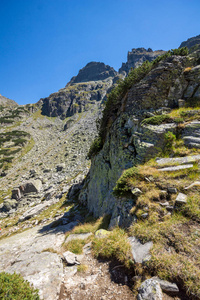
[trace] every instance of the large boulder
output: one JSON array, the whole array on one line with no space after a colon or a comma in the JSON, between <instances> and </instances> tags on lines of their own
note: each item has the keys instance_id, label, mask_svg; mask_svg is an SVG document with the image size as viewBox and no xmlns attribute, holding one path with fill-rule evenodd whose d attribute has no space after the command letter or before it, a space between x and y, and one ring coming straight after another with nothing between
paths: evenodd
<instances>
[{"instance_id":1,"label":"large boulder","mask_svg":"<svg viewBox=\"0 0 200 300\"><path fill-rule=\"evenodd\" d=\"M37 193L41 190L42 186L42 184L41 180L37 179L35 180L31 180L33 181L28 182L21 186L21 191L22 189L23 194L26 194L34 192Z\"/></svg>"}]
</instances>

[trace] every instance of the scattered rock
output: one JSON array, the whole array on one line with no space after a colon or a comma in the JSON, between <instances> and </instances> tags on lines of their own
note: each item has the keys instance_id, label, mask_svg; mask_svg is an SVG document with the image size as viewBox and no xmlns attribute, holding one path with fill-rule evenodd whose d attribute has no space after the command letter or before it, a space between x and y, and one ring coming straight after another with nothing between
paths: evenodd
<instances>
[{"instance_id":1,"label":"scattered rock","mask_svg":"<svg viewBox=\"0 0 200 300\"><path fill-rule=\"evenodd\" d=\"M142 191L138 188L133 188L135 189L131 189L131 193L135 196L138 197L141 193L142 195Z\"/></svg>"},{"instance_id":2,"label":"scattered rock","mask_svg":"<svg viewBox=\"0 0 200 300\"><path fill-rule=\"evenodd\" d=\"M187 195L183 194L184 193L179 193L175 201L175 205L180 205L188 203L187 202Z\"/></svg>"},{"instance_id":3,"label":"scattered rock","mask_svg":"<svg viewBox=\"0 0 200 300\"><path fill-rule=\"evenodd\" d=\"M140 300L163 300L163 294L160 285L158 281L152 278L144 281L141 285L138 290L138 294L137 299Z\"/></svg>"},{"instance_id":4,"label":"scattered rock","mask_svg":"<svg viewBox=\"0 0 200 300\"><path fill-rule=\"evenodd\" d=\"M41 180L37 179L35 180L33 180L24 184L25 185L20 186L20 189L23 194L26 194L34 192L36 193L40 192L41 188L42 188L42 184Z\"/></svg>"},{"instance_id":5,"label":"scattered rock","mask_svg":"<svg viewBox=\"0 0 200 300\"><path fill-rule=\"evenodd\" d=\"M152 279L156 280L160 285L161 288L163 292L168 294L171 295L175 295L179 293L179 289L177 285L178 284L172 283L170 282L165 280L161 280L161 279L157 277L153 277Z\"/></svg>"},{"instance_id":6,"label":"scattered rock","mask_svg":"<svg viewBox=\"0 0 200 300\"><path fill-rule=\"evenodd\" d=\"M77 255L69 251L67 251L63 253L63 256L64 260L67 264L68 265L70 266L75 265L79 265L80 263L77 258Z\"/></svg>"},{"instance_id":7,"label":"scattered rock","mask_svg":"<svg viewBox=\"0 0 200 300\"><path fill-rule=\"evenodd\" d=\"M62 171L65 167L65 164L60 164L56 166L56 171L58 172Z\"/></svg>"},{"instance_id":8,"label":"scattered rock","mask_svg":"<svg viewBox=\"0 0 200 300\"><path fill-rule=\"evenodd\" d=\"M14 188L12 191L12 198L17 200L21 199L22 195L21 196L21 192L19 188Z\"/></svg>"},{"instance_id":9,"label":"scattered rock","mask_svg":"<svg viewBox=\"0 0 200 300\"><path fill-rule=\"evenodd\" d=\"M79 239L84 240L91 236L93 234L91 233L83 233L81 234L70 234L67 238L65 242L68 243L69 241Z\"/></svg>"},{"instance_id":10,"label":"scattered rock","mask_svg":"<svg viewBox=\"0 0 200 300\"><path fill-rule=\"evenodd\" d=\"M153 245L153 241L152 243L151 241L144 244L141 243L137 238L133 237L129 237L128 239L131 245L131 251L135 262L138 263L142 263L149 260L151 257L150 252L149 252Z\"/></svg>"},{"instance_id":11,"label":"scattered rock","mask_svg":"<svg viewBox=\"0 0 200 300\"><path fill-rule=\"evenodd\" d=\"M177 189L173 187L168 187L167 189L169 193L174 194L178 193L177 192Z\"/></svg>"},{"instance_id":12,"label":"scattered rock","mask_svg":"<svg viewBox=\"0 0 200 300\"><path fill-rule=\"evenodd\" d=\"M168 172L177 171L185 169L193 168L193 164L189 164L185 165L177 166L162 168L163 169L158 169L158 171L164 172Z\"/></svg>"},{"instance_id":13,"label":"scattered rock","mask_svg":"<svg viewBox=\"0 0 200 300\"><path fill-rule=\"evenodd\" d=\"M46 208L48 204L46 202L35 206L28 210L19 218L19 222L23 222L25 220L30 219L30 218L35 216L39 214Z\"/></svg>"},{"instance_id":14,"label":"scattered rock","mask_svg":"<svg viewBox=\"0 0 200 300\"><path fill-rule=\"evenodd\" d=\"M3 211L7 211L6 212L11 210L12 209L17 207L17 201L14 199L8 199L4 201L3 204L3 208L2 206Z\"/></svg>"},{"instance_id":15,"label":"scattered rock","mask_svg":"<svg viewBox=\"0 0 200 300\"><path fill-rule=\"evenodd\" d=\"M194 182L190 185L187 187L185 187L185 190L190 189L193 187L200 186L200 181L196 181Z\"/></svg>"}]
</instances>

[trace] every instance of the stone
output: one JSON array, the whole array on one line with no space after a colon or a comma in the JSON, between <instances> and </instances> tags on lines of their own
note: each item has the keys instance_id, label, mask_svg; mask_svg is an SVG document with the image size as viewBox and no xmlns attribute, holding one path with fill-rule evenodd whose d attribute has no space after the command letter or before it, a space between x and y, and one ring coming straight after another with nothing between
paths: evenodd
<instances>
[{"instance_id":1,"label":"stone","mask_svg":"<svg viewBox=\"0 0 200 300\"><path fill-rule=\"evenodd\" d=\"M167 189L168 193L175 194L177 193L177 189L174 187L168 187Z\"/></svg>"},{"instance_id":2,"label":"stone","mask_svg":"<svg viewBox=\"0 0 200 300\"><path fill-rule=\"evenodd\" d=\"M25 220L29 219L39 214L46 208L48 204L45 202L46 203L39 204L29 209L19 218L19 222L21 222Z\"/></svg>"},{"instance_id":3,"label":"stone","mask_svg":"<svg viewBox=\"0 0 200 300\"><path fill-rule=\"evenodd\" d=\"M180 108L185 107L185 100L181 99L179 99L178 102L178 107Z\"/></svg>"},{"instance_id":4,"label":"stone","mask_svg":"<svg viewBox=\"0 0 200 300\"><path fill-rule=\"evenodd\" d=\"M67 251L63 253L63 256L64 260L67 264L68 265L70 266L75 265L79 265L80 263L77 259L77 255L69 251Z\"/></svg>"},{"instance_id":5,"label":"stone","mask_svg":"<svg viewBox=\"0 0 200 300\"><path fill-rule=\"evenodd\" d=\"M200 155L192 155L194 156L189 156L173 158L157 158L156 161L158 165L175 164L183 164L195 162L199 160L200 160Z\"/></svg>"},{"instance_id":6,"label":"stone","mask_svg":"<svg viewBox=\"0 0 200 300\"><path fill-rule=\"evenodd\" d=\"M64 162L63 164L60 164L56 166L56 171L58 172L62 171L65 167L65 166Z\"/></svg>"},{"instance_id":7,"label":"stone","mask_svg":"<svg viewBox=\"0 0 200 300\"><path fill-rule=\"evenodd\" d=\"M185 190L190 189L193 187L197 187L200 186L200 181L195 181L195 182L191 184L187 187L185 187Z\"/></svg>"},{"instance_id":8,"label":"stone","mask_svg":"<svg viewBox=\"0 0 200 300\"><path fill-rule=\"evenodd\" d=\"M111 218L109 225L109 230L110 230L118 226L119 226L120 220L120 216L116 216L118 217Z\"/></svg>"},{"instance_id":9,"label":"stone","mask_svg":"<svg viewBox=\"0 0 200 300\"><path fill-rule=\"evenodd\" d=\"M14 188L12 191L12 198L17 200L21 199L22 195L21 196L21 192L19 188Z\"/></svg>"},{"instance_id":10,"label":"stone","mask_svg":"<svg viewBox=\"0 0 200 300\"><path fill-rule=\"evenodd\" d=\"M144 263L144 262L149 260L151 258L150 251L151 247L152 249L153 243L151 241L144 244L141 243L137 238L133 237L129 237L128 240L131 246L131 251L135 262L138 263Z\"/></svg>"},{"instance_id":11,"label":"stone","mask_svg":"<svg viewBox=\"0 0 200 300\"><path fill-rule=\"evenodd\" d=\"M6 199L3 203L3 205L2 210L8 212L6 211L10 211L12 209L17 207L17 203L19 203L14 199Z\"/></svg>"},{"instance_id":12,"label":"stone","mask_svg":"<svg viewBox=\"0 0 200 300\"><path fill-rule=\"evenodd\" d=\"M21 192L24 194L33 193L33 192L36 193L40 192L41 188L42 188L42 184L41 180L37 179L35 180L31 180L31 181L26 183L21 186L20 187Z\"/></svg>"},{"instance_id":13,"label":"stone","mask_svg":"<svg viewBox=\"0 0 200 300\"><path fill-rule=\"evenodd\" d=\"M166 202L162 203L164 202L159 202L160 205L164 207L165 207L169 206L169 202L167 200Z\"/></svg>"},{"instance_id":14,"label":"stone","mask_svg":"<svg viewBox=\"0 0 200 300\"><path fill-rule=\"evenodd\" d=\"M157 277L153 277L152 279L156 280L160 285L161 288L163 292L168 294L171 295L175 295L179 293L179 289L177 285L178 284L172 283L170 282L165 280L161 280L161 279Z\"/></svg>"},{"instance_id":15,"label":"stone","mask_svg":"<svg viewBox=\"0 0 200 300\"><path fill-rule=\"evenodd\" d=\"M63 266L60 257L54 253L50 253L44 252L33 255L30 255L30 257L23 257L23 260L16 261L16 262L5 270L6 272L11 273L17 272L21 274L24 278L24 279L29 281L35 288L39 289L39 294L42 299L51 300L55 300L59 293L60 289L61 281L63 274Z\"/></svg>"},{"instance_id":16,"label":"stone","mask_svg":"<svg viewBox=\"0 0 200 300\"><path fill-rule=\"evenodd\" d=\"M143 213L141 216L141 218L146 219L147 218L149 214L147 213Z\"/></svg>"},{"instance_id":17,"label":"stone","mask_svg":"<svg viewBox=\"0 0 200 300\"><path fill-rule=\"evenodd\" d=\"M138 290L138 293L137 300L163 300L163 294L160 285L158 281L152 278L144 281L141 285Z\"/></svg>"},{"instance_id":18,"label":"stone","mask_svg":"<svg viewBox=\"0 0 200 300\"><path fill-rule=\"evenodd\" d=\"M100 229L95 232L95 237L99 238L103 238L109 235L110 233L110 232L104 229Z\"/></svg>"},{"instance_id":19,"label":"stone","mask_svg":"<svg viewBox=\"0 0 200 300\"><path fill-rule=\"evenodd\" d=\"M158 169L158 171L163 172L169 172L178 171L186 169L193 168L193 164L188 164L186 165L182 165L178 166L168 167L160 169Z\"/></svg>"},{"instance_id":20,"label":"stone","mask_svg":"<svg viewBox=\"0 0 200 300\"><path fill-rule=\"evenodd\" d=\"M80 234L70 234L67 238L65 242L68 243L70 241L78 239L84 240L91 236L93 234L91 233L82 233Z\"/></svg>"},{"instance_id":21,"label":"stone","mask_svg":"<svg viewBox=\"0 0 200 300\"><path fill-rule=\"evenodd\" d=\"M131 188L131 192L134 196L138 197L141 193L142 195L142 191L138 188L133 188L132 190Z\"/></svg>"},{"instance_id":22,"label":"stone","mask_svg":"<svg viewBox=\"0 0 200 300\"><path fill-rule=\"evenodd\" d=\"M167 205L166 208L167 211L172 212L174 209L174 207L170 205Z\"/></svg>"},{"instance_id":23,"label":"stone","mask_svg":"<svg viewBox=\"0 0 200 300\"><path fill-rule=\"evenodd\" d=\"M177 205L181 204L180 205L188 203L187 202L187 195L183 194L184 193L179 193L175 201L175 205L179 204Z\"/></svg>"}]
</instances>

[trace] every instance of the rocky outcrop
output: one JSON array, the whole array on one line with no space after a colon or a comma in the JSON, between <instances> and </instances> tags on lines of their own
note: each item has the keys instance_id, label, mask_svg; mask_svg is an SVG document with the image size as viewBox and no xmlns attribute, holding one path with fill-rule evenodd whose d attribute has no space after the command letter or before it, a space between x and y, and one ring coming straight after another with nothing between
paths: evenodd
<instances>
[{"instance_id":1,"label":"rocky outcrop","mask_svg":"<svg viewBox=\"0 0 200 300\"><path fill-rule=\"evenodd\" d=\"M155 115L163 113L171 108L178 107L178 99L186 99L186 94L190 79L185 74L185 70L191 58L179 56L171 56L161 62L146 75L146 77L132 87L121 102L121 106L116 113L116 118L113 122L107 134L103 148L92 160L92 164L90 170L89 175L85 182L85 189L82 189L79 198L83 203L87 203L89 210L93 212L95 216L99 216L105 213L112 214L111 222L116 219L117 225L126 226L135 220L129 213L130 209L134 203L134 196L129 199L116 199L113 194L113 188L124 170L144 161L156 155L165 145L164 140L165 133L169 131L176 133L177 123L168 123L161 125L146 125L142 123L142 120L150 115ZM198 81L198 77L193 77L196 81ZM194 96L189 100L194 101Z\"/></svg>"},{"instance_id":2,"label":"rocky outcrop","mask_svg":"<svg viewBox=\"0 0 200 300\"><path fill-rule=\"evenodd\" d=\"M72 116L77 113L82 113L80 112L88 111L95 102L98 102L99 106L106 98L106 94L112 86L114 78L110 77L106 79L101 81L93 81L85 83L78 83L71 85L67 86L56 93L50 95L50 96L39 101L42 108L42 114L52 117L56 117L58 116L63 119Z\"/></svg>"},{"instance_id":3,"label":"rocky outcrop","mask_svg":"<svg viewBox=\"0 0 200 300\"><path fill-rule=\"evenodd\" d=\"M117 72L111 67L110 66L100 62L89 62L85 67L80 70L77 76L72 77L72 78L68 84L69 85L76 83L92 81L95 81L104 80L110 77L114 77L117 76Z\"/></svg>"},{"instance_id":4,"label":"rocky outcrop","mask_svg":"<svg viewBox=\"0 0 200 300\"><path fill-rule=\"evenodd\" d=\"M37 104L42 110L42 114L48 116L55 117L59 116L63 119L72 116L77 113L88 111L95 102L101 103L106 100L106 95L109 91L114 83L119 77L118 73L111 67L102 63L96 62L92 62L87 64L84 68L80 70L77 76L73 77L66 87L60 90L56 93L51 94L49 97L41 99Z\"/></svg>"},{"instance_id":5,"label":"rocky outcrop","mask_svg":"<svg viewBox=\"0 0 200 300\"><path fill-rule=\"evenodd\" d=\"M141 65L142 65L143 62L147 60L150 62L154 60L157 57L165 53L167 51L159 50L154 51L150 48L147 49L143 48L133 48L132 51L128 52L127 58L127 62L126 63L122 63L122 67L119 69L119 73L123 73L128 74L131 69L132 68L136 68Z\"/></svg>"},{"instance_id":6,"label":"rocky outcrop","mask_svg":"<svg viewBox=\"0 0 200 300\"><path fill-rule=\"evenodd\" d=\"M0 94L0 105L4 107L13 107L13 108L18 106L18 105L15 101L5 97Z\"/></svg>"},{"instance_id":7,"label":"rocky outcrop","mask_svg":"<svg viewBox=\"0 0 200 300\"><path fill-rule=\"evenodd\" d=\"M183 42L181 44L179 48L186 47L189 49L190 49L196 45L200 44L200 35L197 35L197 36L190 38Z\"/></svg>"}]
</instances>

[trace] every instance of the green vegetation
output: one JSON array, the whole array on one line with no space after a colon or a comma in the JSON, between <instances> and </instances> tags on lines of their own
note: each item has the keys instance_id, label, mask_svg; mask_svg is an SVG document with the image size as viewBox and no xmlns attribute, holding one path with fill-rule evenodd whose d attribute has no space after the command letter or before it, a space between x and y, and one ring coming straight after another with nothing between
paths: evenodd
<instances>
[{"instance_id":1,"label":"green vegetation","mask_svg":"<svg viewBox=\"0 0 200 300\"><path fill-rule=\"evenodd\" d=\"M87 272L88 268L88 266L84 264L79 265L77 267L77 271L81 273L83 273Z\"/></svg>"},{"instance_id":2,"label":"green vegetation","mask_svg":"<svg viewBox=\"0 0 200 300\"><path fill-rule=\"evenodd\" d=\"M102 148L103 144L102 139L99 135L98 138L97 136L91 145L88 153L88 158L91 159L91 157L98 153Z\"/></svg>"},{"instance_id":3,"label":"green vegetation","mask_svg":"<svg viewBox=\"0 0 200 300\"><path fill-rule=\"evenodd\" d=\"M168 154L169 154L173 151L173 147L176 140L176 137L172 132L168 131L165 135L164 139L165 147L163 151L165 155Z\"/></svg>"},{"instance_id":4,"label":"green vegetation","mask_svg":"<svg viewBox=\"0 0 200 300\"><path fill-rule=\"evenodd\" d=\"M9 167L9 163L11 163L14 158L15 157L11 156L21 151L22 149L21 147L17 147L18 145L22 146L29 141L30 143L30 134L24 131L14 130L10 131L8 131L0 133L0 155L2 156L0 160L0 167L5 169Z\"/></svg>"},{"instance_id":5,"label":"green vegetation","mask_svg":"<svg viewBox=\"0 0 200 300\"><path fill-rule=\"evenodd\" d=\"M148 118L143 120L142 123L142 125L150 125L148 124L155 125L159 125L163 123L169 123L173 121L171 117L170 119L170 117L167 113L165 116L165 114L163 115L159 115L151 117Z\"/></svg>"},{"instance_id":6,"label":"green vegetation","mask_svg":"<svg viewBox=\"0 0 200 300\"><path fill-rule=\"evenodd\" d=\"M198 183L192 188L186 191L185 188L191 184L191 180L199 180L200 172L197 162L192 169L167 172L158 172L155 160L152 160L144 164L124 171L117 183L114 189L114 194L119 197L125 197L130 198L131 190L137 187L141 190L141 194L135 198L135 204L130 211L131 214L137 217L137 222L132 224L129 230L129 235L137 237L144 243L148 241L153 241L153 247L151 251L152 258L144 266L138 267L134 266L135 272L142 276L155 275L163 279L179 283L183 286L186 293L190 296L200 297L200 262L199 258L200 252L199 246L200 238L200 231L199 227L200 219L200 200L198 196ZM163 193L170 186L175 186L179 192L187 194L187 203L180 206L175 205L176 196L167 192ZM177 151L179 150L177 141L173 133L169 132L165 134L165 152L172 151L172 153L177 142ZM159 204L167 202L169 206L174 207L172 215L165 207ZM112 250L106 250L107 255ZM143 218L144 213L147 217Z\"/></svg>"},{"instance_id":7,"label":"green vegetation","mask_svg":"<svg viewBox=\"0 0 200 300\"><path fill-rule=\"evenodd\" d=\"M92 216L87 216L83 224L80 224L73 229L71 233L75 234L84 233L88 233L90 232L95 233L97 230L102 229L107 229L109 225L110 219L110 215L105 215L107 216L101 217L97 219Z\"/></svg>"},{"instance_id":8,"label":"green vegetation","mask_svg":"<svg viewBox=\"0 0 200 300\"><path fill-rule=\"evenodd\" d=\"M3 272L1 273L0 274L0 299L5 300L39 300L39 298L38 291L36 290L31 286L30 285L28 281L25 281L21 275L14 273L15 274L10 274Z\"/></svg>"},{"instance_id":9,"label":"green vegetation","mask_svg":"<svg viewBox=\"0 0 200 300\"><path fill-rule=\"evenodd\" d=\"M130 245L127 239L127 234L123 229L119 228L116 228L104 237L99 238L95 236L92 242L92 247L94 256L98 258L115 259L122 263L127 267L130 267L132 263L131 258L131 252Z\"/></svg>"},{"instance_id":10,"label":"green vegetation","mask_svg":"<svg viewBox=\"0 0 200 300\"><path fill-rule=\"evenodd\" d=\"M74 239L70 241L69 242L64 244L63 247L66 250L76 254L82 254L83 248L86 243L88 243L89 240L78 239Z\"/></svg>"}]
</instances>

